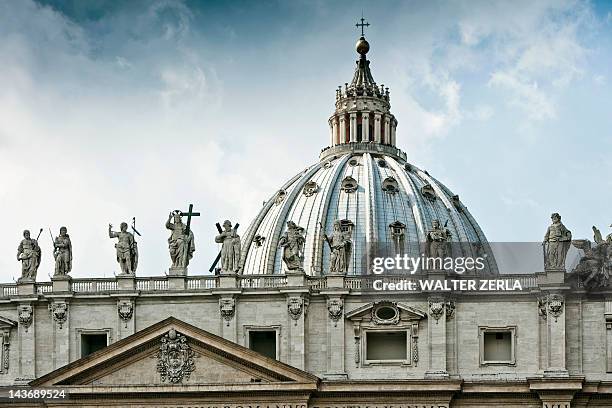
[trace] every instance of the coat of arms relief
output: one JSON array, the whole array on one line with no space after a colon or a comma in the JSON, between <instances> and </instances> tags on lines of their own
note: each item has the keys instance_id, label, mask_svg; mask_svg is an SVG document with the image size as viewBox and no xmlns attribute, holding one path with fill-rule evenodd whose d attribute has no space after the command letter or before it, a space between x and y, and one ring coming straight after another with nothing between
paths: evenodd
<instances>
[{"instance_id":1,"label":"coat of arms relief","mask_svg":"<svg viewBox=\"0 0 612 408\"><path fill-rule=\"evenodd\" d=\"M195 364L194 359L196 356L188 343L187 339L188 338L172 329L161 338L161 343L160 348L157 354L157 370L160 374L162 382L180 383L184 380L188 380L191 374L195 369Z\"/></svg>"}]
</instances>

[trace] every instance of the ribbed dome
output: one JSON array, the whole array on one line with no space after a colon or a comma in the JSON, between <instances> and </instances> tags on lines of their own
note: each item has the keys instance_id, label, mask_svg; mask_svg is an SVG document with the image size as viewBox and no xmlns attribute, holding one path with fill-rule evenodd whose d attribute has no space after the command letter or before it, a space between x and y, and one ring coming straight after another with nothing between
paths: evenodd
<instances>
[{"instance_id":1,"label":"ribbed dome","mask_svg":"<svg viewBox=\"0 0 612 408\"><path fill-rule=\"evenodd\" d=\"M372 256L381 255L381 248L395 254L406 253L416 257L422 254L421 243L425 243L433 221L437 220L451 232L451 242L461 243L450 247L452 256L487 256L486 274L497 274L497 268L487 241L477 223L456 196L426 172L407 163L405 153L395 147L397 121L391 112L388 88L378 87L374 81L365 55L367 42L362 34L356 49L361 53L353 79L345 88L336 90L335 110L328 122L330 126L330 145L322 151L319 162L292 178L268 200L254 221L250 225L242 242L242 274L283 274L282 250L279 246L279 240L286 230L289 220L305 230L304 271L309 275L325 274L329 271L330 251L323 234L332 235L334 223L339 221L342 231L353 240L347 274L360 275L369 273Z\"/></svg>"},{"instance_id":2,"label":"ribbed dome","mask_svg":"<svg viewBox=\"0 0 612 408\"><path fill-rule=\"evenodd\" d=\"M355 275L367 274L369 269L365 248L374 243L393 246L392 225L404 225L406 248L416 248L418 244L426 241L426 235L435 219L446 225L452 235L452 241L467 243L482 243L486 253L490 252L485 236L472 216L451 191L426 172L405 162L402 152L389 146L380 146L380 153L364 142L342 146L345 154L329 156L332 152L324 151L321 161L292 178L268 201L250 226L243 242L243 274L283 274L282 249L278 247L280 237L286 229L286 223L291 220L305 229L304 270L309 275L319 275L328 273L330 251L323 238L320 224L324 226L326 234L331 235L334 221L345 220L352 222L353 249L348 274ZM497 268L491 255L487 273L497 273ZM464 256L475 255L470 252L473 247L467 244Z\"/></svg>"}]
</instances>

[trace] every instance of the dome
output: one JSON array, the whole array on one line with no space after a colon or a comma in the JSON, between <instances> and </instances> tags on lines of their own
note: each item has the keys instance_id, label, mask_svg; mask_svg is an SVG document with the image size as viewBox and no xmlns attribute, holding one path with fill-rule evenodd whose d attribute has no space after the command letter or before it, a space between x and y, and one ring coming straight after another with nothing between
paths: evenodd
<instances>
[{"instance_id":1,"label":"dome","mask_svg":"<svg viewBox=\"0 0 612 408\"><path fill-rule=\"evenodd\" d=\"M330 273L330 248L323 236L331 236L336 222L352 241L347 275L361 275L370 273L371 257L385 248L393 248L395 252L418 256L435 219L449 230L451 239L452 256L476 256L475 252L486 254L486 273L497 274L497 268L485 236L475 220L456 195L427 172L407 162L405 153L395 146L397 121L391 112L389 90L376 84L370 71L369 62L362 51L351 83L336 91L335 111L329 119L331 144L322 151L318 162L291 178L270 197L243 236L241 266L242 274L281 274L287 272L282 258L283 248L278 247L290 221L296 224L304 237L303 268L307 275L324 275Z\"/></svg>"}]
</instances>

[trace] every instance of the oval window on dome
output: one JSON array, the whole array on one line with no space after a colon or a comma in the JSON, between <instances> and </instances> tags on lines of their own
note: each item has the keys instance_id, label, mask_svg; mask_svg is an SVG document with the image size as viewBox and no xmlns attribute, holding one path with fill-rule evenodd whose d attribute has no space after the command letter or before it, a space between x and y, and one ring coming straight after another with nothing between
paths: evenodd
<instances>
[{"instance_id":1,"label":"oval window on dome","mask_svg":"<svg viewBox=\"0 0 612 408\"><path fill-rule=\"evenodd\" d=\"M317 193L319 188L318 184L314 181L308 181L304 186L303 190L303 194L308 197L309 197Z\"/></svg>"},{"instance_id":2,"label":"oval window on dome","mask_svg":"<svg viewBox=\"0 0 612 408\"><path fill-rule=\"evenodd\" d=\"M358 186L357 180L350 176L348 176L343 179L341 186L342 190L348 193L352 193L356 191Z\"/></svg>"},{"instance_id":3,"label":"oval window on dome","mask_svg":"<svg viewBox=\"0 0 612 408\"><path fill-rule=\"evenodd\" d=\"M385 160L381 159L377 161L379 162L378 163L379 167L387 167L387 162Z\"/></svg>"},{"instance_id":4,"label":"oval window on dome","mask_svg":"<svg viewBox=\"0 0 612 408\"><path fill-rule=\"evenodd\" d=\"M383 180L382 186L382 190L389 194L394 194L399 191L399 187L398 183L396 179L392 177L387 177L387 178Z\"/></svg>"},{"instance_id":5,"label":"oval window on dome","mask_svg":"<svg viewBox=\"0 0 612 408\"><path fill-rule=\"evenodd\" d=\"M358 166L360 162L359 161L357 158L354 158L350 159L348 163L349 165L355 167L353 166Z\"/></svg>"}]
</instances>

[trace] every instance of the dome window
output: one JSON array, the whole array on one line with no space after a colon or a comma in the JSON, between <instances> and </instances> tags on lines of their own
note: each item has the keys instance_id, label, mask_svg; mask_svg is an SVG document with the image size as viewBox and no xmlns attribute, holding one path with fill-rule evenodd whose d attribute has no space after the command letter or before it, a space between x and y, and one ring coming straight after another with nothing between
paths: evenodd
<instances>
[{"instance_id":1,"label":"dome window","mask_svg":"<svg viewBox=\"0 0 612 408\"><path fill-rule=\"evenodd\" d=\"M404 166L405 170L409 172L412 172L413 170L413 166L411 164L407 163Z\"/></svg>"},{"instance_id":2,"label":"dome window","mask_svg":"<svg viewBox=\"0 0 612 408\"><path fill-rule=\"evenodd\" d=\"M385 160L381 159L379 160L378 161L378 165L383 168L387 167L387 164Z\"/></svg>"},{"instance_id":3,"label":"dome window","mask_svg":"<svg viewBox=\"0 0 612 408\"><path fill-rule=\"evenodd\" d=\"M341 220L340 219L340 224L342 232L349 233L351 236L354 228L354 224L351 220L345 219Z\"/></svg>"},{"instance_id":4,"label":"dome window","mask_svg":"<svg viewBox=\"0 0 612 408\"><path fill-rule=\"evenodd\" d=\"M398 323L400 319L400 311L394 303L390 302L382 302L372 309L372 319L375 324L382 325L394 325Z\"/></svg>"},{"instance_id":5,"label":"dome window","mask_svg":"<svg viewBox=\"0 0 612 408\"><path fill-rule=\"evenodd\" d=\"M330 161L326 161L323 165L324 168L327 169L331 168L333 165L331 159Z\"/></svg>"},{"instance_id":6,"label":"dome window","mask_svg":"<svg viewBox=\"0 0 612 408\"><path fill-rule=\"evenodd\" d=\"M303 194L308 197L309 197L317 193L319 187L317 183L313 181L308 181L304 186L303 190Z\"/></svg>"},{"instance_id":7,"label":"dome window","mask_svg":"<svg viewBox=\"0 0 612 408\"><path fill-rule=\"evenodd\" d=\"M253 242L254 242L256 247L261 247L263 244L266 238L258 234L253 238Z\"/></svg>"},{"instance_id":8,"label":"dome window","mask_svg":"<svg viewBox=\"0 0 612 408\"><path fill-rule=\"evenodd\" d=\"M396 254L403 254L405 251L405 231L406 225L399 221L395 221L389 225L389 232L392 239L393 243L394 250Z\"/></svg>"},{"instance_id":9,"label":"dome window","mask_svg":"<svg viewBox=\"0 0 612 408\"><path fill-rule=\"evenodd\" d=\"M349 165L355 167L353 166L358 166L360 164L360 160L356 157L354 157L350 159L348 163Z\"/></svg>"},{"instance_id":10,"label":"dome window","mask_svg":"<svg viewBox=\"0 0 612 408\"><path fill-rule=\"evenodd\" d=\"M426 198L431 201L435 201L436 197L436 194L434 189L429 183L421 187L421 194Z\"/></svg>"},{"instance_id":11,"label":"dome window","mask_svg":"<svg viewBox=\"0 0 612 408\"><path fill-rule=\"evenodd\" d=\"M358 187L358 183L357 182L353 177L349 176L346 176L342 181L341 186L342 190L348 193L352 193L356 191Z\"/></svg>"},{"instance_id":12,"label":"dome window","mask_svg":"<svg viewBox=\"0 0 612 408\"><path fill-rule=\"evenodd\" d=\"M454 195L453 197L452 195L452 202L455 207L459 212L463 212L463 207L458 195Z\"/></svg>"},{"instance_id":13,"label":"dome window","mask_svg":"<svg viewBox=\"0 0 612 408\"><path fill-rule=\"evenodd\" d=\"M285 199L287 194L285 190L282 189L278 191L274 200L276 206L282 203Z\"/></svg>"},{"instance_id":14,"label":"dome window","mask_svg":"<svg viewBox=\"0 0 612 408\"><path fill-rule=\"evenodd\" d=\"M382 186L382 190L390 194L394 194L399 191L399 188L398 183L396 179L392 177L387 177L387 178L383 180Z\"/></svg>"}]
</instances>

